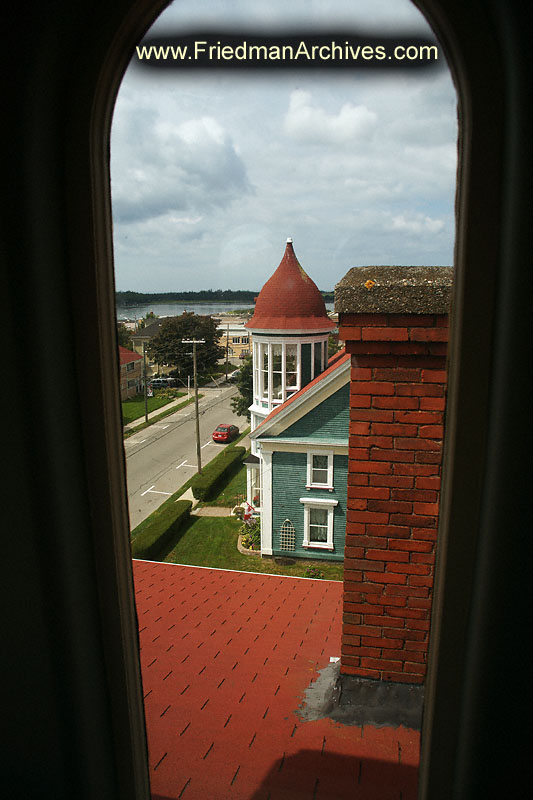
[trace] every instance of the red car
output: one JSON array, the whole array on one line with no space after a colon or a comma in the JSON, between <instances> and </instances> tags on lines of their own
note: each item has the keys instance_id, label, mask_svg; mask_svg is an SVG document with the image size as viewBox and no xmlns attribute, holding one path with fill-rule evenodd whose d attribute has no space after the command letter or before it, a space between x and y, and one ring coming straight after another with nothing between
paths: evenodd
<instances>
[{"instance_id":1,"label":"red car","mask_svg":"<svg viewBox=\"0 0 533 800\"><path fill-rule=\"evenodd\" d=\"M229 424L220 424L212 434L213 441L218 442L229 442L236 438L239 434L239 429L237 426Z\"/></svg>"}]
</instances>

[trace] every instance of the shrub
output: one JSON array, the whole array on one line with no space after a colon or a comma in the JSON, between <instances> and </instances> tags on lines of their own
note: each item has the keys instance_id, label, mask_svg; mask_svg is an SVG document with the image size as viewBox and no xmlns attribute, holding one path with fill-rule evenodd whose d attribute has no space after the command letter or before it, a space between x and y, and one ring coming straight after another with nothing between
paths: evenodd
<instances>
[{"instance_id":1,"label":"shrub","mask_svg":"<svg viewBox=\"0 0 533 800\"><path fill-rule=\"evenodd\" d=\"M305 577L309 578L322 579L324 578L324 573L317 567L310 566L306 569L305 573Z\"/></svg>"},{"instance_id":2,"label":"shrub","mask_svg":"<svg viewBox=\"0 0 533 800\"><path fill-rule=\"evenodd\" d=\"M213 496L220 484L241 466L242 460L246 451L244 447L235 447L231 448L227 448L217 457L203 468L202 473L195 475L191 482L191 486L193 495L196 499L201 501L206 500Z\"/></svg>"},{"instance_id":3,"label":"shrub","mask_svg":"<svg viewBox=\"0 0 533 800\"><path fill-rule=\"evenodd\" d=\"M187 500L179 500L173 503L165 504L151 514L143 528L131 543L132 557L149 560L155 560L166 555L178 532L189 519L192 503Z\"/></svg>"},{"instance_id":4,"label":"shrub","mask_svg":"<svg viewBox=\"0 0 533 800\"><path fill-rule=\"evenodd\" d=\"M242 537L241 542L244 548L257 550L260 548L261 540L260 523L259 519L252 518L244 523L241 527L239 531Z\"/></svg>"}]
</instances>

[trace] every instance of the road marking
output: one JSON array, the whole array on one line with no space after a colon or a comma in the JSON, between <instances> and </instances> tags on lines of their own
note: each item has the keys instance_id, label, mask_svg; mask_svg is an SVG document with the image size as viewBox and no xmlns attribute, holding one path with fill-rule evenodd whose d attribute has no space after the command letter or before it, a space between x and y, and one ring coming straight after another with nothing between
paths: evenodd
<instances>
[{"instance_id":1,"label":"road marking","mask_svg":"<svg viewBox=\"0 0 533 800\"><path fill-rule=\"evenodd\" d=\"M208 446L212 444L211 440L210 442L209 440L207 443L201 446L201 449L203 449Z\"/></svg>"},{"instance_id":2,"label":"road marking","mask_svg":"<svg viewBox=\"0 0 533 800\"><path fill-rule=\"evenodd\" d=\"M154 490L154 485L151 486L151 487L141 494L141 497L150 492L150 493L154 493L166 495L170 496L173 493Z\"/></svg>"},{"instance_id":3,"label":"road marking","mask_svg":"<svg viewBox=\"0 0 533 800\"><path fill-rule=\"evenodd\" d=\"M190 468L197 469L197 466L188 464L187 461L184 461L184 462L175 468L178 469L184 467Z\"/></svg>"}]
</instances>

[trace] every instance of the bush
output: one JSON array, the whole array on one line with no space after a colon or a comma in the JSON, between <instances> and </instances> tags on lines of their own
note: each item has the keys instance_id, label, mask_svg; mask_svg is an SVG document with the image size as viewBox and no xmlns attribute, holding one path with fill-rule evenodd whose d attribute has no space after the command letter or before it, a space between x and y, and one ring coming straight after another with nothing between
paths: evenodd
<instances>
[{"instance_id":1,"label":"bush","mask_svg":"<svg viewBox=\"0 0 533 800\"><path fill-rule=\"evenodd\" d=\"M305 573L305 577L309 578L322 579L324 578L324 573L317 567L307 567Z\"/></svg>"},{"instance_id":2,"label":"bush","mask_svg":"<svg viewBox=\"0 0 533 800\"><path fill-rule=\"evenodd\" d=\"M215 492L222 482L228 478L241 466L243 457L246 451L244 447L227 448L217 457L203 468L202 473L195 475L191 482L192 493L196 500L205 501L217 493Z\"/></svg>"},{"instance_id":3,"label":"bush","mask_svg":"<svg viewBox=\"0 0 533 800\"><path fill-rule=\"evenodd\" d=\"M175 502L164 505L151 514L147 522L132 542L131 547L133 558L153 560L166 555L178 532L189 519L192 503L187 500L179 500Z\"/></svg>"},{"instance_id":4,"label":"bush","mask_svg":"<svg viewBox=\"0 0 533 800\"><path fill-rule=\"evenodd\" d=\"M239 531L242 537L241 542L244 548L257 550L260 548L261 540L260 523L259 519L252 518L244 523L241 527Z\"/></svg>"}]
</instances>

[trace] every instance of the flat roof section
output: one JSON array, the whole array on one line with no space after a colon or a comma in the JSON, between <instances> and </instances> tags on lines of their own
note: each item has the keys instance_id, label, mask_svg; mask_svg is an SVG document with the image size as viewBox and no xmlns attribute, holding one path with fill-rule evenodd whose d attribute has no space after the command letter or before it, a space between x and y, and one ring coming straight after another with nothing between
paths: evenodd
<instances>
[{"instance_id":1,"label":"flat roof section","mask_svg":"<svg viewBox=\"0 0 533 800\"><path fill-rule=\"evenodd\" d=\"M268 800L341 800L356 797L360 800L416 800L419 733L406 728L378 727L341 724L327 717L305 720L305 692L340 653L343 583L147 562L133 561L153 800Z\"/></svg>"}]
</instances>

